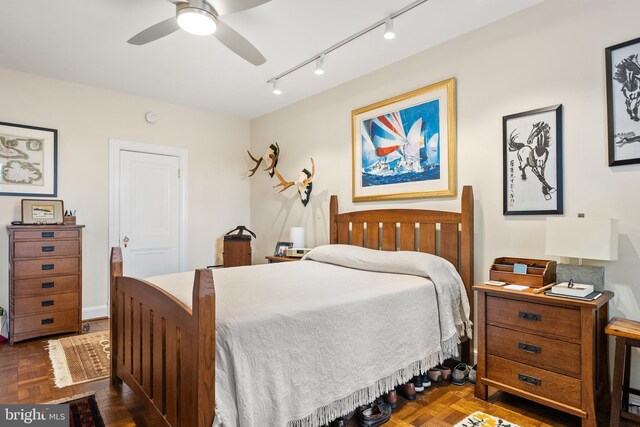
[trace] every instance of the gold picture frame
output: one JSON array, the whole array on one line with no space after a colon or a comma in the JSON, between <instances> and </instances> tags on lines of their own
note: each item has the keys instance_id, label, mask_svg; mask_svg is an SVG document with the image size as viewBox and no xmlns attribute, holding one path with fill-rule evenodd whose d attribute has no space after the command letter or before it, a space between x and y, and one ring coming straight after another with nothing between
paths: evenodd
<instances>
[{"instance_id":1,"label":"gold picture frame","mask_svg":"<svg viewBox=\"0 0 640 427\"><path fill-rule=\"evenodd\" d=\"M44 225L63 224L64 220L63 217L64 209L62 200L42 199L22 199L21 206L22 223L26 225L29 224Z\"/></svg>"},{"instance_id":2,"label":"gold picture frame","mask_svg":"<svg viewBox=\"0 0 640 427\"><path fill-rule=\"evenodd\" d=\"M446 80L385 100L352 111L352 198L353 202L455 196L457 192L456 121L456 82L454 77Z\"/></svg>"}]
</instances>

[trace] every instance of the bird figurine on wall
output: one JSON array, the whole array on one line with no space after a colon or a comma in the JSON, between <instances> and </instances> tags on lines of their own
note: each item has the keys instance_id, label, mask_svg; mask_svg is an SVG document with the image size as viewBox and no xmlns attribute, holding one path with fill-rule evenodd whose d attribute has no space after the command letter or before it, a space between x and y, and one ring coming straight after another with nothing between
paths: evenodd
<instances>
[{"instance_id":1,"label":"bird figurine on wall","mask_svg":"<svg viewBox=\"0 0 640 427\"><path fill-rule=\"evenodd\" d=\"M312 189L312 180L315 173L315 165L312 157L311 159L312 169L310 173L306 168L299 172L297 179L294 181L286 181L276 168L273 169L280 182L273 188L282 187L278 193L282 192L288 188L296 185L302 203L305 207L309 202Z\"/></svg>"},{"instance_id":2,"label":"bird figurine on wall","mask_svg":"<svg viewBox=\"0 0 640 427\"><path fill-rule=\"evenodd\" d=\"M249 177L253 176L262 162L268 167L264 170L269 172L270 177L274 177L274 171L277 164L280 151L279 147L277 141L274 146L272 143L261 158L255 158L248 149L247 152L252 160L256 163L254 168L249 170Z\"/></svg>"}]
</instances>

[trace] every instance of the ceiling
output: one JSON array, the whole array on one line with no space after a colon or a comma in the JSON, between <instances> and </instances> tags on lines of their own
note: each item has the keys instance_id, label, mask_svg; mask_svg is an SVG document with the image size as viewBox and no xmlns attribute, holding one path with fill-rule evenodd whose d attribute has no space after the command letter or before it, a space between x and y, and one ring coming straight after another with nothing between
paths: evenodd
<instances>
[{"instance_id":1,"label":"ceiling","mask_svg":"<svg viewBox=\"0 0 640 427\"><path fill-rule=\"evenodd\" d=\"M314 76L312 63L282 79L279 84L284 94L272 95L268 80L409 4L411 0L275 0L249 10L225 16L221 19L254 44L268 60L265 64L257 67L246 62L231 52L213 37L196 36L180 31L144 46L129 45L126 41L140 31L175 14L175 6L167 0L38 0L22 1L0 0L0 67L18 70L237 116L252 118L265 114L350 80L538 3L543 0L430 0L395 19L396 39L389 41L382 38L383 26L325 56L325 76Z\"/></svg>"}]
</instances>

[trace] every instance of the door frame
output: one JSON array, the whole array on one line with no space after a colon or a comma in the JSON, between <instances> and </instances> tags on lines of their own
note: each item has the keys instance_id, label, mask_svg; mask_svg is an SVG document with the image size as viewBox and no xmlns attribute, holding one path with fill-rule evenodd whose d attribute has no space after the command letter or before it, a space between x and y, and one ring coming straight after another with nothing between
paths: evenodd
<instances>
[{"instance_id":1,"label":"door frame","mask_svg":"<svg viewBox=\"0 0 640 427\"><path fill-rule=\"evenodd\" d=\"M187 188L188 166L188 151L182 148L130 141L121 139L109 138L109 249L114 246L120 246L119 190L120 186L120 151L127 151L177 157L179 161L180 174L179 185L180 196L179 205L179 258L178 263L180 271L185 271L187 264Z\"/></svg>"}]
</instances>

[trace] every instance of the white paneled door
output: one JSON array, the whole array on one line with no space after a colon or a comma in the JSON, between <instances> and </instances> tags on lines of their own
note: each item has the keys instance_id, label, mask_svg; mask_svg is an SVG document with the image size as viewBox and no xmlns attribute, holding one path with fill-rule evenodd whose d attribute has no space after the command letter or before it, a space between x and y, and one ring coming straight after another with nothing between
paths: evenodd
<instances>
[{"instance_id":1,"label":"white paneled door","mask_svg":"<svg viewBox=\"0 0 640 427\"><path fill-rule=\"evenodd\" d=\"M120 155L119 194L119 235L123 256L124 275L142 278L179 271L180 245L180 157L121 150Z\"/></svg>"}]
</instances>

